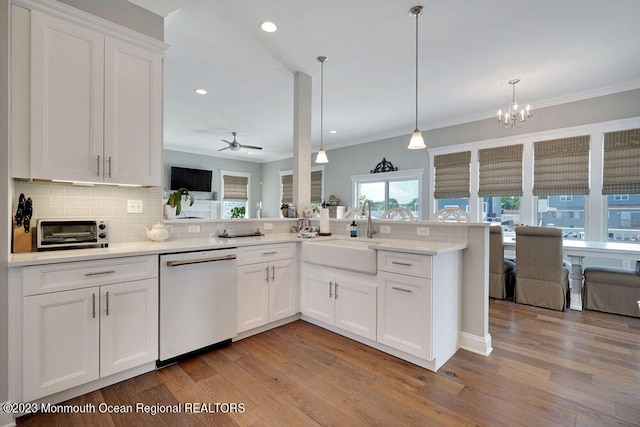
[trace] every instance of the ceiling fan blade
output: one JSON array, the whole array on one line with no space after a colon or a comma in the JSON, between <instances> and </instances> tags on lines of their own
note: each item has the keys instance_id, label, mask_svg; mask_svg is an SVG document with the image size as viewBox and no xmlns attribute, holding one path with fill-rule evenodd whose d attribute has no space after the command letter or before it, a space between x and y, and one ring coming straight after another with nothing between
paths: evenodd
<instances>
[{"instance_id":1,"label":"ceiling fan blade","mask_svg":"<svg viewBox=\"0 0 640 427\"><path fill-rule=\"evenodd\" d=\"M232 144L232 142L222 139L220 140L229 144Z\"/></svg>"},{"instance_id":2,"label":"ceiling fan blade","mask_svg":"<svg viewBox=\"0 0 640 427\"><path fill-rule=\"evenodd\" d=\"M221 149L217 150L219 151L222 151L230 148L230 146L226 146L228 147L225 147Z\"/></svg>"},{"instance_id":3,"label":"ceiling fan blade","mask_svg":"<svg viewBox=\"0 0 640 427\"><path fill-rule=\"evenodd\" d=\"M261 150L264 148L260 147L247 145L242 144L241 147L242 148L253 149L257 150Z\"/></svg>"}]
</instances>

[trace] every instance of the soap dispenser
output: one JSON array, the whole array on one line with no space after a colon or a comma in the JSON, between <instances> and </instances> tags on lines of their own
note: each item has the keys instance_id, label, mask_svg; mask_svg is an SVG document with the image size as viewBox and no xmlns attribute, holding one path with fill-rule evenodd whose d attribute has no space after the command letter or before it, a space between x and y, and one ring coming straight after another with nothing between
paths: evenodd
<instances>
[{"instance_id":1,"label":"soap dispenser","mask_svg":"<svg viewBox=\"0 0 640 427\"><path fill-rule=\"evenodd\" d=\"M355 221L356 220L353 220L350 226L350 237L357 237L357 225Z\"/></svg>"}]
</instances>

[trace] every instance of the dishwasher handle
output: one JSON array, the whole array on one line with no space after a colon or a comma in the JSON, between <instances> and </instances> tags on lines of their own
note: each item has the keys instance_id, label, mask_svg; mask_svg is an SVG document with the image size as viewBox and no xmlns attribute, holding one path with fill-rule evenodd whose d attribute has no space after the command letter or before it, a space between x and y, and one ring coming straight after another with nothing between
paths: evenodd
<instances>
[{"instance_id":1,"label":"dishwasher handle","mask_svg":"<svg viewBox=\"0 0 640 427\"><path fill-rule=\"evenodd\" d=\"M194 259L175 261L167 261L166 263L167 267L175 267L179 266L211 262L236 260L236 255L231 254L225 256L206 258L198 259Z\"/></svg>"}]
</instances>

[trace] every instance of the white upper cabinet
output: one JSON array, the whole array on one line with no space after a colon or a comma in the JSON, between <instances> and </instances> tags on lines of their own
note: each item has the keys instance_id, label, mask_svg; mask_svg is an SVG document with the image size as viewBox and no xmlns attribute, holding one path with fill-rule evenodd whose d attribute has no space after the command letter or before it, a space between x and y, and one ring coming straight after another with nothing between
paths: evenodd
<instances>
[{"instance_id":1,"label":"white upper cabinet","mask_svg":"<svg viewBox=\"0 0 640 427\"><path fill-rule=\"evenodd\" d=\"M85 181L102 181L97 175L99 162L103 160L104 63L104 36L98 33L32 10L31 15L31 170L32 178Z\"/></svg>"},{"instance_id":2,"label":"white upper cabinet","mask_svg":"<svg viewBox=\"0 0 640 427\"><path fill-rule=\"evenodd\" d=\"M115 36L113 26L104 33L90 25L86 26L32 9L29 13L13 13L15 26L30 25L30 32L13 31L12 38L16 68L28 66L25 72L31 73L27 86L24 79L12 78L12 123L16 124L11 140L17 154L12 159L11 177L51 180L97 182L151 186L161 186L162 112L162 49L148 48L137 40L130 42ZM29 47L30 54L25 58L21 51ZM21 114L28 115L29 121L18 119ZM30 150L18 148L27 144Z\"/></svg>"}]
</instances>

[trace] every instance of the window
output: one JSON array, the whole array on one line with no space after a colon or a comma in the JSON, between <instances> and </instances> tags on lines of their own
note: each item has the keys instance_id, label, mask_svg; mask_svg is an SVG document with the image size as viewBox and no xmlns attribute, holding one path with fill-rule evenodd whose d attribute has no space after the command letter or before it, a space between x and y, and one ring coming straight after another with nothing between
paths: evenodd
<instances>
[{"instance_id":1,"label":"window","mask_svg":"<svg viewBox=\"0 0 640 427\"><path fill-rule=\"evenodd\" d=\"M323 187L323 174L324 166L311 167L311 180L310 199L311 207L320 206L324 200ZM281 204L284 203L293 204L293 171L291 170L280 172L281 196Z\"/></svg>"},{"instance_id":2,"label":"window","mask_svg":"<svg viewBox=\"0 0 640 427\"><path fill-rule=\"evenodd\" d=\"M222 204L222 219L241 218L250 218L249 205L249 190L251 174L247 173L221 170Z\"/></svg>"},{"instance_id":3,"label":"window","mask_svg":"<svg viewBox=\"0 0 640 427\"><path fill-rule=\"evenodd\" d=\"M565 239L584 239L585 225L585 210L586 196L582 195L567 196L565 195L538 196L538 209L537 218L538 224L545 226L555 227L563 229Z\"/></svg>"},{"instance_id":4,"label":"window","mask_svg":"<svg viewBox=\"0 0 640 427\"><path fill-rule=\"evenodd\" d=\"M505 232L515 231L515 226L521 223L520 212L520 205L523 188L522 166L523 158L523 144L478 150L479 183L478 196L483 197L483 221L496 222L501 224Z\"/></svg>"},{"instance_id":5,"label":"window","mask_svg":"<svg viewBox=\"0 0 640 427\"><path fill-rule=\"evenodd\" d=\"M379 218L386 210L396 207L403 207L409 209L417 220L421 218L420 203L420 199L424 169L411 170L396 172L388 172L354 176L351 177L352 181L354 198L353 203L354 207L360 206L365 199L371 200L372 213L372 217Z\"/></svg>"},{"instance_id":6,"label":"window","mask_svg":"<svg viewBox=\"0 0 640 427\"><path fill-rule=\"evenodd\" d=\"M469 212L470 182L470 151L456 153L440 155L434 156L435 181L434 194L437 204L437 210L447 207L457 207Z\"/></svg>"},{"instance_id":7,"label":"window","mask_svg":"<svg viewBox=\"0 0 640 427\"><path fill-rule=\"evenodd\" d=\"M603 194L607 196L607 238L611 241L640 241L640 129L633 129L624 131L605 133L604 142L603 187Z\"/></svg>"}]
</instances>

